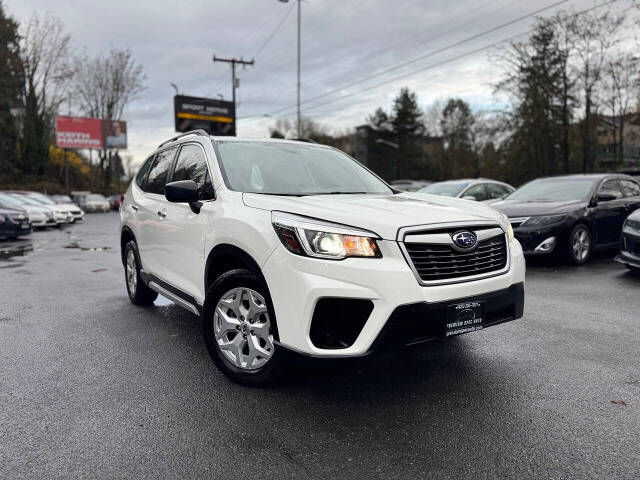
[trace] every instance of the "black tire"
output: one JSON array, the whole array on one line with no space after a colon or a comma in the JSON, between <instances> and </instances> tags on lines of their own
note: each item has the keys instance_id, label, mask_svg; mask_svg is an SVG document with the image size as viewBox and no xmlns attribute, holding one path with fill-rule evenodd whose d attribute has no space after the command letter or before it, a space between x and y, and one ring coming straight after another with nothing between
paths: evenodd
<instances>
[{"instance_id":1,"label":"black tire","mask_svg":"<svg viewBox=\"0 0 640 480\"><path fill-rule=\"evenodd\" d=\"M203 332L204 339L211 358L220 371L233 381L246 386L261 387L275 383L282 376L282 362L275 346L273 346L273 353L269 360L261 367L251 370L244 369L237 366L224 354L214 337L214 328L213 324L215 310L220 300L226 293L235 288L246 288L254 290L264 298L268 312L271 328L270 333L275 337L277 330L275 315L270 295L264 280L251 271L243 269L236 269L227 272L222 275L212 284L208 290L203 308L202 318Z\"/></svg>"},{"instance_id":2,"label":"black tire","mask_svg":"<svg viewBox=\"0 0 640 480\"><path fill-rule=\"evenodd\" d=\"M576 265L583 265L590 259L593 248L593 241L590 229L587 225L581 223L574 226L568 238L566 253L570 263ZM575 249L576 241L582 244L580 248Z\"/></svg>"},{"instance_id":3,"label":"black tire","mask_svg":"<svg viewBox=\"0 0 640 480\"><path fill-rule=\"evenodd\" d=\"M631 271L635 273L640 273L640 268L632 265L626 264L624 265Z\"/></svg>"},{"instance_id":4,"label":"black tire","mask_svg":"<svg viewBox=\"0 0 640 480\"><path fill-rule=\"evenodd\" d=\"M131 240L126 244L123 257L123 261L125 276L125 282L129 298L134 305L143 306L149 306L156 300L158 293L148 287L142 278L140 272L140 262L138 250L135 241ZM130 282L128 275L128 266L130 251L134 262L133 269L135 273L135 282Z\"/></svg>"}]
</instances>

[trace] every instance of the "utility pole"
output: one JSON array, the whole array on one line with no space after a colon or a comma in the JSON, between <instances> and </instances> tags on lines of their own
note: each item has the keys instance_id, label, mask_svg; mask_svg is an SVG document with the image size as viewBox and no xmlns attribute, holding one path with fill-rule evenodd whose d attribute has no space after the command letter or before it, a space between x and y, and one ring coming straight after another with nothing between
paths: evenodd
<instances>
[{"instance_id":1,"label":"utility pole","mask_svg":"<svg viewBox=\"0 0 640 480\"><path fill-rule=\"evenodd\" d=\"M67 148L64 148L64 159L65 181L65 187L67 196L71 195L70 194L70 190L69 169L67 153ZM69 92L67 96L68 116L70 116L71 112L70 107L71 101L71 97Z\"/></svg>"},{"instance_id":2,"label":"utility pole","mask_svg":"<svg viewBox=\"0 0 640 480\"><path fill-rule=\"evenodd\" d=\"M236 77L236 65L244 65L242 66L250 65L254 65L254 60L246 61L242 58L238 59L234 58L220 58L215 56L215 53L213 56L213 62L223 62L231 64L232 80L232 99L234 111L233 113L234 121L234 135L235 133L236 107L236 90L239 85L238 79Z\"/></svg>"}]
</instances>

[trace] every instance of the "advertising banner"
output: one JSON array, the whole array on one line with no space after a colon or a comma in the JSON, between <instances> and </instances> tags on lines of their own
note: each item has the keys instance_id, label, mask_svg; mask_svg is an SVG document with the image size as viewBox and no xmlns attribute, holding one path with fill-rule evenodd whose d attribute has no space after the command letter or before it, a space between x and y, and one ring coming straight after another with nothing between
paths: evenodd
<instances>
[{"instance_id":1,"label":"advertising banner","mask_svg":"<svg viewBox=\"0 0 640 480\"><path fill-rule=\"evenodd\" d=\"M184 132L197 129L202 129L213 135L227 135L234 136L236 131L235 124L235 110L233 102L197 97L193 97L181 95L174 96L175 130L178 132Z\"/></svg>"},{"instance_id":2,"label":"advertising banner","mask_svg":"<svg viewBox=\"0 0 640 480\"><path fill-rule=\"evenodd\" d=\"M61 148L80 149L99 149L108 148L123 149L127 148L127 135L126 122L122 121L106 121L99 119L64 116L56 116L56 145Z\"/></svg>"}]
</instances>

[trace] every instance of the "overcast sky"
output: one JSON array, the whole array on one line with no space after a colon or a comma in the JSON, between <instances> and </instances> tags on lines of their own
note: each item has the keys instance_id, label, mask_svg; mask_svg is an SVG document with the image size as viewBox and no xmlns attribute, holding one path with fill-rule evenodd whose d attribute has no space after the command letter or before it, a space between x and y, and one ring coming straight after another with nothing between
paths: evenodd
<instances>
[{"instance_id":1,"label":"overcast sky","mask_svg":"<svg viewBox=\"0 0 640 480\"><path fill-rule=\"evenodd\" d=\"M144 66L147 90L128 107L129 152L137 163L173 132L173 81L183 94L231 98L230 66L212 62L212 55L255 58L255 66L238 70L240 79L238 117L255 116L238 121L238 136L268 136L268 127L279 117L295 118L296 86L296 12L294 0L287 4L277 0L193 0L187 2L155 0L102 1L91 0L4 0L6 12L23 22L34 12L50 12L62 19L73 38L74 50L91 54L108 51L111 46L130 46L137 62ZM303 113L333 130L340 130L363 123L367 115L380 106L387 109L400 88L406 85L416 91L423 108L437 100L457 96L469 101L476 109L494 104L490 84L500 72L487 60L487 49L443 64L453 58L527 31L534 19L527 18L452 48L444 48L543 8L559 4L539 14L545 16L564 8L580 10L600 4L605 0L366 0L304 0L302 4L302 101L339 89L334 93L302 105ZM422 56L426 57L353 86L345 86ZM283 23L265 47L265 42L284 18ZM627 7L626 1L619 1L615 8Z\"/></svg>"}]
</instances>

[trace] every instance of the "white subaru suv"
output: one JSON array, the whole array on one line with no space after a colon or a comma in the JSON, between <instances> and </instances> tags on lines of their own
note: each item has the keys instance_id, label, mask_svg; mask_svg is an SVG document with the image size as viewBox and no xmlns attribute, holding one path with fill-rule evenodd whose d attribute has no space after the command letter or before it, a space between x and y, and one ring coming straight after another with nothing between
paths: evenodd
<instances>
[{"instance_id":1,"label":"white subaru suv","mask_svg":"<svg viewBox=\"0 0 640 480\"><path fill-rule=\"evenodd\" d=\"M280 373L283 359L288 355L333 358L364 356L397 345L407 345L469 332L523 317L525 266L523 252L505 216L487 206L461 199L397 192L355 160L335 148L298 141L212 137L203 131L192 131L165 142L147 159L126 193L121 210L121 249L129 298L136 305L151 305L159 293L202 318L204 339L212 359L222 372L237 382L254 385L267 383Z\"/></svg>"}]
</instances>

